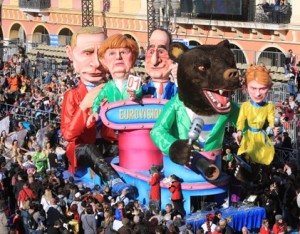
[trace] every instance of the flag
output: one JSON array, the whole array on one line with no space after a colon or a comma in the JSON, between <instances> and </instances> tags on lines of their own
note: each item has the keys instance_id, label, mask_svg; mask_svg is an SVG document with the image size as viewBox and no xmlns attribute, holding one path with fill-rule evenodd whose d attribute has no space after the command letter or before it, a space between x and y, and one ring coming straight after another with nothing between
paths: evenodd
<instances>
[{"instance_id":1,"label":"flag","mask_svg":"<svg viewBox=\"0 0 300 234\"><path fill-rule=\"evenodd\" d=\"M48 128L48 126L45 127L40 129L39 129L36 135L36 140L39 146L42 148L44 147L44 143L45 141L46 135Z\"/></svg>"},{"instance_id":2,"label":"flag","mask_svg":"<svg viewBox=\"0 0 300 234\"><path fill-rule=\"evenodd\" d=\"M11 145L14 140L17 140L18 141L18 145L21 146L23 145L25 137L26 136L28 131L27 129L24 129L22 130L10 133L12 135L9 135L6 139L6 143L10 144Z\"/></svg>"},{"instance_id":3,"label":"flag","mask_svg":"<svg viewBox=\"0 0 300 234\"><path fill-rule=\"evenodd\" d=\"M4 130L6 133L7 134L9 133L9 129L10 121L9 116L6 117L0 121L0 133Z\"/></svg>"}]
</instances>

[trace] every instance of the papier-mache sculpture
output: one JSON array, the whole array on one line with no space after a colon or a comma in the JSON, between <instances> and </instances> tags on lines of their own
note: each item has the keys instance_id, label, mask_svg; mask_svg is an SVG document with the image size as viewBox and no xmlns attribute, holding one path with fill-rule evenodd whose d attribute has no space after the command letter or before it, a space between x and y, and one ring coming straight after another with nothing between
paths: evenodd
<instances>
[{"instance_id":1,"label":"papier-mache sculpture","mask_svg":"<svg viewBox=\"0 0 300 234\"><path fill-rule=\"evenodd\" d=\"M239 149L237 153L239 157L236 157L238 164L235 173L236 178L243 182L254 181L257 176L263 172L264 167L268 166L273 160L275 152L273 145L264 128L267 122L270 128L274 129L275 115L275 108L273 104L266 102L266 99L268 92L272 86L272 79L268 69L263 66L260 65L256 66L251 66L246 72L246 78L247 90L251 100L242 103L240 112L237 123L237 129L236 138L239 145Z\"/></svg>"},{"instance_id":2,"label":"papier-mache sculpture","mask_svg":"<svg viewBox=\"0 0 300 234\"><path fill-rule=\"evenodd\" d=\"M216 45L203 45L190 49L179 43L173 43L170 49L170 53L173 59L179 64L177 73L178 87L178 94L165 105L164 109L151 132L151 137L155 144L162 150L164 154L169 155L170 159L177 164L184 165L188 167L199 174L202 173L206 180L212 181L217 179L220 173L222 146L224 133L227 122L235 123L239 113L239 109L237 105L231 101L230 97L233 93L240 85L239 73L236 67L234 56L230 49L229 42L225 40ZM194 139L190 137L195 134L194 129L199 134ZM169 170L165 167L165 173ZM181 175L177 175L184 180Z\"/></svg>"}]
</instances>

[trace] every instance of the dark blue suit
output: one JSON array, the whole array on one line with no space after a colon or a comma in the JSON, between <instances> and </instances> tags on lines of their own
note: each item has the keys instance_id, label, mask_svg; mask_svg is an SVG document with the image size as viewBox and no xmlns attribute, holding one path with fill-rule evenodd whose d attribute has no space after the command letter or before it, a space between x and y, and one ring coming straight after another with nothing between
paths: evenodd
<instances>
[{"instance_id":1,"label":"dark blue suit","mask_svg":"<svg viewBox=\"0 0 300 234\"><path fill-rule=\"evenodd\" d=\"M177 94L177 87L174 82L168 81L167 85L165 86L164 91L162 98L170 100L171 98ZM157 90L153 82L154 81L150 81L150 82L142 87L143 96L146 95L153 95L154 98L157 98Z\"/></svg>"}]
</instances>

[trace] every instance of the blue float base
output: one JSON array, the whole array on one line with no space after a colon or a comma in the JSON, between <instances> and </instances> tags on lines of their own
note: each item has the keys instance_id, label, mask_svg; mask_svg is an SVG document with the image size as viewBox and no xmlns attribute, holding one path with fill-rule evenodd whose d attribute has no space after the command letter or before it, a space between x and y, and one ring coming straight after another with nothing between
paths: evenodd
<instances>
[{"instance_id":1,"label":"blue float base","mask_svg":"<svg viewBox=\"0 0 300 234\"><path fill-rule=\"evenodd\" d=\"M100 177L94 173L92 171L90 168L84 168L86 169L81 169L77 171L75 171L77 172L73 175L72 176L69 171L64 171L63 176L64 179L68 179L71 176L75 177L74 178L74 181L76 184L83 183L85 186L90 188L93 189L95 185L101 185L102 182Z\"/></svg>"},{"instance_id":2,"label":"blue float base","mask_svg":"<svg viewBox=\"0 0 300 234\"><path fill-rule=\"evenodd\" d=\"M202 175L197 174L190 170L181 166L177 165L182 170L175 170L172 172L182 179L182 175L185 179L187 175L183 175L184 170L191 174L188 176L195 181L195 177L200 177L203 182L187 182L183 181L181 184L182 188L182 192L184 199L184 207L186 214L190 214L192 212L191 205L191 197L196 196L221 195L228 197L228 191L229 177L225 174L221 174L217 181L210 182L204 181ZM127 169L123 168L118 165L118 157L115 157L111 163L114 168L118 173L126 182L126 183L131 184L137 187L139 192L138 200L144 205L148 205L149 203L150 186L148 182L150 181L150 175L148 171L131 171ZM161 206L163 209L167 203L172 203L170 199L171 195L169 191L169 184L162 181L160 182L161 189Z\"/></svg>"}]
</instances>

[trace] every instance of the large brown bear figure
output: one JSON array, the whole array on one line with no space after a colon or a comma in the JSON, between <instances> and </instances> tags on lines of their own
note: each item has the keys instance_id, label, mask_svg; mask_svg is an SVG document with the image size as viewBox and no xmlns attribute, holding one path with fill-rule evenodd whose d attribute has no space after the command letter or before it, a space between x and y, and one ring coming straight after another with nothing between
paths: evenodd
<instances>
[{"instance_id":1,"label":"large brown bear figure","mask_svg":"<svg viewBox=\"0 0 300 234\"><path fill-rule=\"evenodd\" d=\"M173 44L170 53L174 60L179 63L177 72L178 86L178 95L172 98L165 106L163 111L151 132L151 137L155 144L161 149L164 154L169 155L171 160L176 163L190 167L193 171L202 173L206 180L214 180L218 178L221 161L220 156L222 152L222 146L226 123L229 122L235 123L239 113L239 109L237 105L231 102L231 96L236 89L240 86L240 80L233 53L231 52L229 42L225 40L216 45L203 45L190 49L180 44ZM202 150L195 153L193 146L195 142L200 143ZM194 131L193 127L201 135L193 139ZM168 175L168 166L164 165L165 169L165 174ZM182 175L177 175L182 178Z\"/></svg>"}]
</instances>

